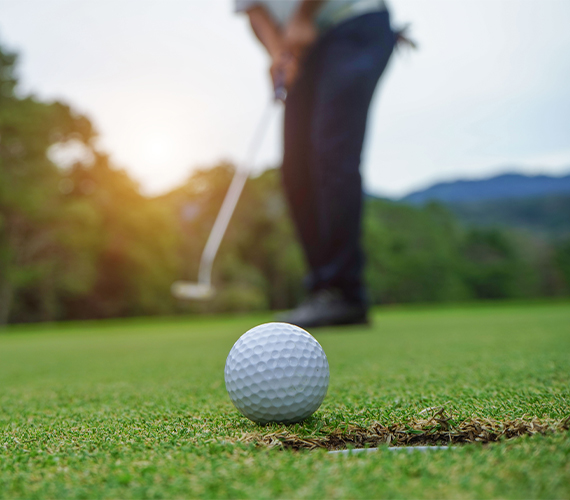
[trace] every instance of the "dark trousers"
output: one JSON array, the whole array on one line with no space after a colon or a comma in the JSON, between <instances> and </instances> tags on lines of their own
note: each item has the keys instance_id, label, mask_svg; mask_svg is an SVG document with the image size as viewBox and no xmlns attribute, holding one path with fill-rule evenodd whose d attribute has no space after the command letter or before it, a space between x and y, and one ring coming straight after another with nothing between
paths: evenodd
<instances>
[{"instance_id":1,"label":"dark trousers","mask_svg":"<svg viewBox=\"0 0 570 500\"><path fill-rule=\"evenodd\" d=\"M369 106L376 86L394 48L395 34L391 31L388 11L362 15L340 24L324 34L317 42L308 56L299 79L289 92L285 107L283 181L292 214L310 269L306 284L310 292L325 288L338 288L350 302L365 303L365 291L362 278L364 259L361 245L362 184L359 168Z\"/></svg>"}]
</instances>

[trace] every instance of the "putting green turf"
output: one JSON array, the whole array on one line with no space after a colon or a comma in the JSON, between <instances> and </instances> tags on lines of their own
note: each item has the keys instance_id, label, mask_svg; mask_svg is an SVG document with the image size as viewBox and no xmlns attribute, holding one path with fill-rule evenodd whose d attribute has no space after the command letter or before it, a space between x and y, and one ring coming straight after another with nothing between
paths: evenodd
<instances>
[{"instance_id":1,"label":"putting green turf","mask_svg":"<svg viewBox=\"0 0 570 500\"><path fill-rule=\"evenodd\" d=\"M11 327L0 334L0 497L51 498L293 497L304 498L346 497L351 498L570 498L570 432L519 438L489 445L467 445L455 450L407 453L386 451L351 456L327 455L325 451L270 450L235 441L246 432L265 434L286 429L278 425L259 427L237 414L224 389L223 368L228 351L240 335L252 326L271 320L269 315L122 321ZM299 435L316 436L353 424L366 426L376 421L386 425L418 418L422 409L443 404L457 421L476 417L502 419L538 417L560 421L570 415L570 303L479 305L473 307L376 309L373 328L349 327L313 331L329 358L331 377L329 392L321 409L304 424L286 428Z\"/></svg>"}]
</instances>

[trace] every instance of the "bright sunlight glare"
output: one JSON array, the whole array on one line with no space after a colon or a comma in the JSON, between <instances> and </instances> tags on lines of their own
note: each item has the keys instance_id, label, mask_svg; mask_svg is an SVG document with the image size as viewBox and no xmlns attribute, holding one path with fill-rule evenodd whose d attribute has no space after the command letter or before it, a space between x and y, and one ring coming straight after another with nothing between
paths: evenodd
<instances>
[{"instance_id":1,"label":"bright sunlight glare","mask_svg":"<svg viewBox=\"0 0 570 500\"><path fill-rule=\"evenodd\" d=\"M159 166L169 162L172 160L175 146L172 140L168 136L157 134L152 134L143 144L143 152L147 158L148 162Z\"/></svg>"}]
</instances>

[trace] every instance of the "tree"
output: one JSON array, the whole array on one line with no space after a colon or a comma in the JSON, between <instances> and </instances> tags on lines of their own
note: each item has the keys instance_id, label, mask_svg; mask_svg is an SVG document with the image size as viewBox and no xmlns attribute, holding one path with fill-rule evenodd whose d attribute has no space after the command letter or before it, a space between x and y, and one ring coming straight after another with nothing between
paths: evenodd
<instances>
[{"instance_id":1,"label":"tree","mask_svg":"<svg viewBox=\"0 0 570 500\"><path fill-rule=\"evenodd\" d=\"M95 133L87 118L76 114L67 106L59 102L43 103L31 96L19 97L15 92L17 81L14 74L16 55L4 52L0 47L0 325L7 323L13 305L15 294L22 290L34 288L38 293L36 308L43 319L48 319L53 316L56 290L59 285L65 286L67 280L59 281L56 276L66 255L59 237L64 235L55 228L62 213L62 199L59 189L60 174L57 168L47 157L48 148L74 139L88 146Z\"/></svg>"},{"instance_id":2,"label":"tree","mask_svg":"<svg viewBox=\"0 0 570 500\"><path fill-rule=\"evenodd\" d=\"M77 164L65 175L68 186L66 197L68 202L83 203L97 216L95 237L86 249L92 254L95 270L95 280L88 290L65 297L65 315L69 318L94 318L173 313L175 304L170 294L170 286L177 276L180 265L178 253L180 246L180 238L174 213L171 208L141 195L137 184L123 171L113 166L106 155L95 152L92 166Z\"/></svg>"},{"instance_id":3,"label":"tree","mask_svg":"<svg viewBox=\"0 0 570 500\"><path fill-rule=\"evenodd\" d=\"M460 256L458 249L461 236L452 216L444 209L437 205L419 208L383 200L367 199L364 221L364 237L367 260L367 270L366 274L372 303L381 303L447 301L461 300L467 297L469 292L464 285L459 274Z\"/></svg>"},{"instance_id":4,"label":"tree","mask_svg":"<svg viewBox=\"0 0 570 500\"><path fill-rule=\"evenodd\" d=\"M462 253L464 257L463 274L466 283L472 292L473 298L480 299L495 299L529 297L535 295L536 280L536 270L522 259L514 240L506 232L491 228L478 228L469 230L466 234L462 244Z\"/></svg>"}]
</instances>

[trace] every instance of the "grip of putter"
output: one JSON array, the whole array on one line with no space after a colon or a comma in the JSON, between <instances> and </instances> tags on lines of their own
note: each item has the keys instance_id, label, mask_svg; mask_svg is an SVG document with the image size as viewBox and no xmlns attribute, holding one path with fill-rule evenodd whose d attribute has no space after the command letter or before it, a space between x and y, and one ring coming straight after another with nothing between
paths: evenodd
<instances>
[{"instance_id":1,"label":"grip of putter","mask_svg":"<svg viewBox=\"0 0 570 500\"><path fill-rule=\"evenodd\" d=\"M287 91L285 87L285 75L283 70L278 72L274 85L274 97L275 101L280 101L285 102L287 95Z\"/></svg>"}]
</instances>

